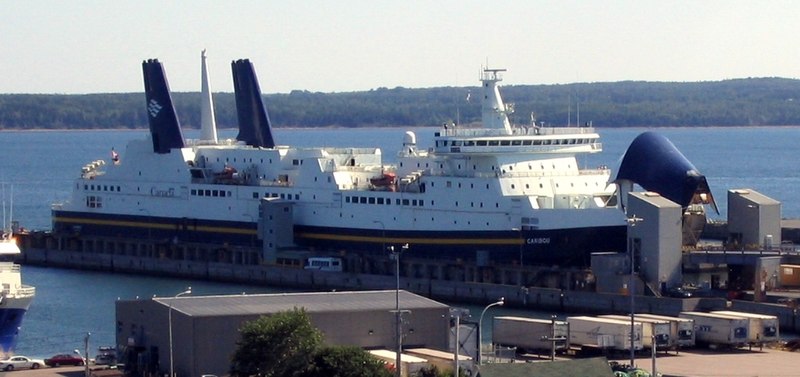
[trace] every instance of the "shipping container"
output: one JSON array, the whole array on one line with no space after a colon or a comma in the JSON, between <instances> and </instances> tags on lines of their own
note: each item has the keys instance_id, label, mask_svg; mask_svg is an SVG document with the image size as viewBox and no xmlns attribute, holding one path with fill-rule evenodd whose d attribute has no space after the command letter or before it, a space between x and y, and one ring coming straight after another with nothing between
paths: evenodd
<instances>
[{"instance_id":1,"label":"shipping container","mask_svg":"<svg viewBox=\"0 0 800 377\"><path fill-rule=\"evenodd\" d=\"M670 338L671 325L669 321L640 317L638 316L634 318L634 322L638 322L642 324L643 330L643 338L642 343L644 348L652 349L655 340L656 349L665 350L677 348L677 343ZM602 315L601 318L608 318L621 320L630 322L630 316L622 315Z\"/></svg>"},{"instance_id":2,"label":"shipping container","mask_svg":"<svg viewBox=\"0 0 800 377\"><path fill-rule=\"evenodd\" d=\"M712 313L694 312L681 312L678 317L687 318L692 318L695 322L695 334L697 342L715 346L720 346L739 347L747 345L749 337L749 320L745 318Z\"/></svg>"},{"instance_id":3,"label":"shipping container","mask_svg":"<svg viewBox=\"0 0 800 377\"><path fill-rule=\"evenodd\" d=\"M779 320L777 316L754 313L741 312L735 311L715 311L711 312L726 315L737 316L750 319L749 336L749 341L751 344L761 346L766 343L776 342L780 340L779 327Z\"/></svg>"},{"instance_id":4,"label":"shipping container","mask_svg":"<svg viewBox=\"0 0 800 377\"><path fill-rule=\"evenodd\" d=\"M532 352L536 352L545 351L550 352L554 344L557 352L566 350L568 347L569 333L569 324L565 321L559 321L507 316L494 317L492 332L492 343L503 346L510 347L516 347L525 351ZM562 338L565 340L552 342L551 338Z\"/></svg>"},{"instance_id":5,"label":"shipping container","mask_svg":"<svg viewBox=\"0 0 800 377\"><path fill-rule=\"evenodd\" d=\"M623 351L629 351L631 348L631 326L630 322L622 321L613 319L583 316L575 316L573 317L568 317L570 345L585 348L599 348ZM642 334L643 332L641 323L634 323L633 330L633 350L637 351L642 349Z\"/></svg>"},{"instance_id":6,"label":"shipping container","mask_svg":"<svg viewBox=\"0 0 800 377\"><path fill-rule=\"evenodd\" d=\"M636 317L650 318L669 321L671 325L671 330L670 334L671 338L675 340L679 348L685 348L694 347L696 342L694 328L694 319L659 315L645 313L636 313Z\"/></svg>"}]
</instances>

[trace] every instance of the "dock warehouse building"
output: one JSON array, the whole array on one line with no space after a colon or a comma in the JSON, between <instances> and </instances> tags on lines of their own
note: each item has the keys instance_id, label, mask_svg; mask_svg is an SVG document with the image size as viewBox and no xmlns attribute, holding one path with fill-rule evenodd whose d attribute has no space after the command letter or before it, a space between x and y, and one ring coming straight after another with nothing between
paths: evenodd
<instances>
[{"instance_id":1,"label":"dock warehouse building","mask_svg":"<svg viewBox=\"0 0 800 377\"><path fill-rule=\"evenodd\" d=\"M130 300L117 300L116 305L116 342L127 369L138 375L144 372L170 373L170 316L172 332L173 369L178 376L199 376L205 374L225 375L229 371L231 357L239 340L239 330L244 323L268 315L303 307L308 314L313 325L323 333L323 342L330 345L353 345L368 349L396 349L395 324L396 290L391 290L371 291L339 292L167 297ZM429 348L447 350L449 342L449 306L403 290L399 292L404 348Z\"/></svg>"}]
</instances>

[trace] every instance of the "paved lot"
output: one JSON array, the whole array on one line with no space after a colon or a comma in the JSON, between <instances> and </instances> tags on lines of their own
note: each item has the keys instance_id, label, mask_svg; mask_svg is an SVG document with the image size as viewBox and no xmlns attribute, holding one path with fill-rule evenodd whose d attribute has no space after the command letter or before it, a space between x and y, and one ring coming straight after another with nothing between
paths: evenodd
<instances>
[{"instance_id":1,"label":"paved lot","mask_svg":"<svg viewBox=\"0 0 800 377\"><path fill-rule=\"evenodd\" d=\"M7 372L0 372L0 377L84 377L85 373L85 367L82 366L78 367L59 367L57 368L43 367L36 370L22 370Z\"/></svg>"},{"instance_id":2,"label":"paved lot","mask_svg":"<svg viewBox=\"0 0 800 377\"><path fill-rule=\"evenodd\" d=\"M728 351L714 350L701 350L683 351L676 355L672 352L668 355L660 354L656 361L657 371L666 376L697 377L779 377L800 376L800 353L765 348L761 350L755 349L751 351L744 349ZM636 366L648 370L652 370L652 362L650 357L639 356L636 360ZM614 357L614 360L624 364L629 364L629 358L622 359Z\"/></svg>"}]
</instances>

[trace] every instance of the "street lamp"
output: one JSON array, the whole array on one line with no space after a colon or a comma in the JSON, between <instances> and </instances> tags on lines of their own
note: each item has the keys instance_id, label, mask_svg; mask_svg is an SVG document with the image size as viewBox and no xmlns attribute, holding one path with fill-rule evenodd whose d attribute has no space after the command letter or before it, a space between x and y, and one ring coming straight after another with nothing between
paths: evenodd
<instances>
[{"instance_id":1,"label":"street lamp","mask_svg":"<svg viewBox=\"0 0 800 377\"><path fill-rule=\"evenodd\" d=\"M450 314L455 320L455 340L454 363L454 376L459 377L459 372L460 368L459 364L461 343L460 342L460 320L462 316L469 316L469 310L460 308L450 308Z\"/></svg>"},{"instance_id":2,"label":"street lamp","mask_svg":"<svg viewBox=\"0 0 800 377\"><path fill-rule=\"evenodd\" d=\"M635 214L625 219L628 225L627 246L630 259L630 273L629 284L630 306L630 363L631 367L635 367L635 357L634 342L635 336L634 331L635 327L634 316L635 310L634 273L635 275L634 266L634 256L633 239L631 238L630 229L634 227L639 222L644 220L635 216Z\"/></svg>"},{"instance_id":3,"label":"street lamp","mask_svg":"<svg viewBox=\"0 0 800 377\"><path fill-rule=\"evenodd\" d=\"M401 358L402 346L401 313L399 302L400 282L400 251L395 252L395 246L389 246L388 249L391 253L391 256L394 257L396 266L396 294L395 321L396 326L395 330L396 342L396 358L395 362L396 366L396 376L401 377ZM409 247L408 243L401 246L402 252L406 252Z\"/></svg>"},{"instance_id":4,"label":"street lamp","mask_svg":"<svg viewBox=\"0 0 800 377\"><path fill-rule=\"evenodd\" d=\"M172 302L170 299L168 310L168 317L169 339L169 345L170 367L170 377L175 377L174 371L173 356L173 343L172 320ZM190 286L186 290L175 295L174 298L181 297L179 296L187 295L192 293Z\"/></svg>"},{"instance_id":5,"label":"street lamp","mask_svg":"<svg viewBox=\"0 0 800 377\"><path fill-rule=\"evenodd\" d=\"M486 306L483 310L479 319L478 325L479 329L478 334L478 351L477 355L478 359L478 365L482 365L482 342L481 338L482 328L482 321L485 314L488 309L494 306L502 306L504 303L504 299L502 296L499 300Z\"/></svg>"}]
</instances>

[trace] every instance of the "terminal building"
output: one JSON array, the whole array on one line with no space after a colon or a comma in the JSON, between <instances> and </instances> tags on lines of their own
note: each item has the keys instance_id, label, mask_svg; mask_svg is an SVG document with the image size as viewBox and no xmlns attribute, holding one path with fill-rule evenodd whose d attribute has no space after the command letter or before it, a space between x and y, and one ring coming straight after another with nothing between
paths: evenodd
<instances>
[{"instance_id":1,"label":"terminal building","mask_svg":"<svg viewBox=\"0 0 800 377\"><path fill-rule=\"evenodd\" d=\"M162 375L170 371L170 358L175 374L181 376L198 376L206 374L225 375L229 372L231 357L239 340L239 330L244 323L266 315L302 308L309 314L313 325L322 332L324 344L357 346L366 349L395 349L395 309L398 298L402 315L403 347L447 350L449 343L449 306L406 291L384 290L376 291L266 294L244 295L170 297L116 301L117 343L127 369L136 375L151 372Z\"/></svg>"}]
</instances>

